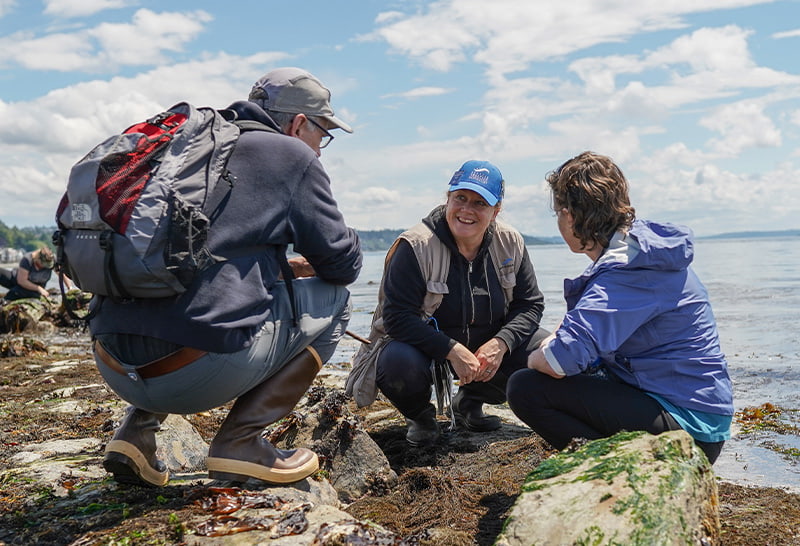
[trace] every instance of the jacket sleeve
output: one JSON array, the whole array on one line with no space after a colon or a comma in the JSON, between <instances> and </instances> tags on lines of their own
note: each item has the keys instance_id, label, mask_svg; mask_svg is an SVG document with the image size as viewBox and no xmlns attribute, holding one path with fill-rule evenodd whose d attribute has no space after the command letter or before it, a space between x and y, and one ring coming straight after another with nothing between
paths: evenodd
<instances>
[{"instance_id":1,"label":"jacket sleeve","mask_svg":"<svg viewBox=\"0 0 800 546\"><path fill-rule=\"evenodd\" d=\"M597 276L588 284L575 306L568 311L548 348L566 375L575 375L584 371L601 356L612 354L642 326L660 312L658 298L653 296L653 287L639 281L635 276L614 270Z\"/></svg>"},{"instance_id":2,"label":"jacket sleeve","mask_svg":"<svg viewBox=\"0 0 800 546\"><path fill-rule=\"evenodd\" d=\"M534 269L527 250L525 248L520 267L516 275L517 281L513 291L513 298L509 305L504 325L494 336L503 340L511 352L515 349L529 336L539 328L544 309L544 296L539 288Z\"/></svg>"},{"instance_id":3,"label":"jacket sleeve","mask_svg":"<svg viewBox=\"0 0 800 546\"><path fill-rule=\"evenodd\" d=\"M288 218L288 228L292 233L294 244L294 251L305 257L315 270L317 276L330 283L344 285L355 281L361 269L362 259L360 240L355 230L346 226L342 215L332 194L329 178L318 159L313 158L292 196Z\"/></svg>"},{"instance_id":4,"label":"jacket sleeve","mask_svg":"<svg viewBox=\"0 0 800 546\"><path fill-rule=\"evenodd\" d=\"M383 282L384 294L384 303L383 312L384 326L388 335L395 340L410 344L433 359L444 359L456 342L445 334L437 331L422 320L422 306L426 292L426 285L412 248L406 241L401 240L386 269Z\"/></svg>"}]
</instances>

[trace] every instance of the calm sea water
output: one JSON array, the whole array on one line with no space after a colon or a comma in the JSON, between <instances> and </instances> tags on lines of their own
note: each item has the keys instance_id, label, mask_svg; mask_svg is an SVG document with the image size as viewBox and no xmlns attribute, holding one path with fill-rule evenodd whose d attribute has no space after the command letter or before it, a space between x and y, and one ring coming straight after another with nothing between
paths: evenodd
<instances>
[{"instance_id":1,"label":"calm sea water","mask_svg":"<svg viewBox=\"0 0 800 546\"><path fill-rule=\"evenodd\" d=\"M736 410L770 403L789 409L800 409L800 237L771 239L697 240L694 267L708 289L733 382ZM778 451L800 450L800 437L796 434L764 434L755 438L742 436L735 426L734 437L726 445L714 469L721 478L743 484L777 486L800 490L800 465L796 456L783 455ZM585 256L571 253L564 244L528 247L546 303L543 326L553 328L565 310L562 293L563 279L580 273L589 264ZM351 288L353 307L350 331L367 336L380 282L385 252L366 253L361 277ZM344 338L333 361L348 361L357 345L351 338ZM797 413L787 412L788 423L800 426Z\"/></svg>"}]
</instances>

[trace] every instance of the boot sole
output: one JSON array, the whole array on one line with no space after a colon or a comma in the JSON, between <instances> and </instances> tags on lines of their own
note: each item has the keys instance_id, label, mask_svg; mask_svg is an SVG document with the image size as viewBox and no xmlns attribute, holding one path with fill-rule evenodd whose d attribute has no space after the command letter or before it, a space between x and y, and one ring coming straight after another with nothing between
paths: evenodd
<instances>
[{"instance_id":1,"label":"boot sole","mask_svg":"<svg viewBox=\"0 0 800 546\"><path fill-rule=\"evenodd\" d=\"M244 482L251 478L274 484L285 484L297 482L311 475L319 469L318 457L315 453L311 459L299 467L290 469L279 469L240 460L214 457L207 457L206 462L209 478L219 480Z\"/></svg>"},{"instance_id":2,"label":"boot sole","mask_svg":"<svg viewBox=\"0 0 800 546\"><path fill-rule=\"evenodd\" d=\"M410 446L415 447L428 447L436 444L440 440L442 435L440 434L436 436L427 439L419 440L412 440L406 437L406 441Z\"/></svg>"},{"instance_id":3,"label":"boot sole","mask_svg":"<svg viewBox=\"0 0 800 546\"><path fill-rule=\"evenodd\" d=\"M151 467L146 458L138 448L132 444L121 440L111 440L105 450L103 465L106 470L114 475L114 480L120 483L161 487L167 484L169 480L169 471L161 472Z\"/></svg>"}]
</instances>

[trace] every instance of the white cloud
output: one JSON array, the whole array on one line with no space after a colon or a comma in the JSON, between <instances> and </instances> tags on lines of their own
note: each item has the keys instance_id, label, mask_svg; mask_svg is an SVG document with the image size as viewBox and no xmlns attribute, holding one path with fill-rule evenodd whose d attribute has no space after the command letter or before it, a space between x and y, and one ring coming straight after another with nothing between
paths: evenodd
<instances>
[{"instance_id":1,"label":"white cloud","mask_svg":"<svg viewBox=\"0 0 800 546\"><path fill-rule=\"evenodd\" d=\"M375 20L376 23L381 24L387 23L398 19L402 19L405 15L404 13L397 11L391 11L387 12L383 12L378 15Z\"/></svg>"},{"instance_id":2,"label":"white cloud","mask_svg":"<svg viewBox=\"0 0 800 546\"><path fill-rule=\"evenodd\" d=\"M736 172L722 167L712 155L692 150L679 142L644 157L620 164L630 184L632 201L639 217L687 224L699 234L708 235L745 229L766 230L781 226L797 226L794 216L800 208L800 193L796 188L796 182L800 177L800 170L794 165L784 164L757 174Z\"/></svg>"},{"instance_id":3,"label":"white cloud","mask_svg":"<svg viewBox=\"0 0 800 546\"><path fill-rule=\"evenodd\" d=\"M451 88L447 88L428 86L411 89L404 92L385 94L380 98L393 98L397 97L409 99L415 99L425 97L438 96L452 93L455 90Z\"/></svg>"},{"instance_id":4,"label":"white cloud","mask_svg":"<svg viewBox=\"0 0 800 546\"><path fill-rule=\"evenodd\" d=\"M430 4L424 13L399 18L393 11L392 17L378 18L379 27L370 38L385 40L394 50L436 70L448 70L455 64L471 57L478 62L486 64L491 74L506 73L525 68L531 62L557 58L599 44L621 41L637 33L679 28L685 25L680 16L708 10L759 4L769 0L706 0L690 2L664 2L660 0L646 0L632 4L618 0L599 3L588 0L569 2L520 2L516 0L496 0L489 2L478 0L442 0Z\"/></svg>"},{"instance_id":5,"label":"white cloud","mask_svg":"<svg viewBox=\"0 0 800 546\"><path fill-rule=\"evenodd\" d=\"M725 74L743 68L750 68L753 64L747 46L747 39L753 32L731 25L720 28L702 28L690 34L679 37L670 44L647 56L645 65L649 66L685 64L692 68L694 72L712 72Z\"/></svg>"},{"instance_id":6,"label":"white cloud","mask_svg":"<svg viewBox=\"0 0 800 546\"><path fill-rule=\"evenodd\" d=\"M747 38L752 32L730 25L720 28L704 28L679 37L669 44L652 52L637 56L632 55L601 58L584 58L570 64L570 69L580 76L586 85L585 92L592 97L610 95L613 103L627 103L625 96L633 102L642 105L632 110L642 113L672 108L716 97L729 96L745 88L766 88L784 84L799 84L800 80L797 76L757 66L753 60L748 48ZM616 92L616 79L631 74L641 75L646 72L655 77L662 73L663 84L646 86L640 81L629 82L622 91Z\"/></svg>"},{"instance_id":7,"label":"white cloud","mask_svg":"<svg viewBox=\"0 0 800 546\"><path fill-rule=\"evenodd\" d=\"M0 0L0 19L6 15L11 12L14 7L16 6L17 2L16 0Z\"/></svg>"},{"instance_id":8,"label":"white cloud","mask_svg":"<svg viewBox=\"0 0 800 546\"><path fill-rule=\"evenodd\" d=\"M270 66L287 57L284 53L266 52L246 57L237 57L221 54L198 61L160 67L131 78L116 77L108 81L94 80L55 90L31 101L11 103L0 102L0 144L5 152L0 157L0 194L7 197L0 200L0 218L12 225L21 216L37 223L49 224L65 186L70 167L95 145L107 137L184 99L199 105L223 107L234 101L246 98L252 84L261 76L265 66ZM232 65L238 66L236 71L229 70Z\"/></svg>"},{"instance_id":9,"label":"white cloud","mask_svg":"<svg viewBox=\"0 0 800 546\"><path fill-rule=\"evenodd\" d=\"M66 71L82 69L95 62L91 57L93 50L85 35L75 34L53 34L38 38L31 36L26 33L18 33L0 38L0 65L17 64L32 70L55 70Z\"/></svg>"},{"instance_id":10,"label":"white cloud","mask_svg":"<svg viewBox=\"0 0 800 546\"><path fill-rule=\"evenodd\" d=\"M737 103L727 104L719 107L712 114L701 119L700 125L715 131L721 134L721 138L714 138L709 141L709 147L725 157L733 157L750 148L759 148L776 147L781 145L781 134L773 122L763 111L763 105L753 101L742 101Z\"/></svg>"},{"instance_id":11,"label":"white cloud","mask_svg":"<svg viewBox=\"0 0 800 546\"><path fill-rule=\"evenodd\" d=\"M642 64L637 56L633 55L622 56L614 55L603 58L597 58L593 57L580 59L571 63L568 68L581 78L586 86L586 92L591 95L612 93L616 87L616 77L620 74L639 73L642 69Z\"/></svg>"},{"instance_id":12,"label":"white cloud","mask_svg":"<svg viewBox=\"0 0 800 546\"><path fill-rule=\"evenodd\" d=\"M204 29L204 24L212 20L212 16L203 11L197 11L185 13L170 12L156 13L146 9L136 11L130 24L120 24L104 23L88 32L96 40L102 53L114 62L129 65L145 65L165 61L164 52L174 52L181 51L184 45L197 37Z\"/></svg>"},{"instance_id":13,"label":"white cloud","mask_svg":"<svg viewBox=\"0 0 800 546\"><path fill-rule=\"evenodd\" d=\"M21 32L0 38L0 64L17 64L33 70L78 71L117 71L120 66L135 66L152 65L166 60L164 52L180 51L184 45L194 39L204 28L204 24L211 20L211 16L203 11L184 13L156 13L142 8L135 13L130 23L103 23L94 28L78 30L72 33L60 33L37 37Z\"/></svg>"},{"instance_id":14,"label":"white cloud","mask_svg":"<svg viewBox=\"0 0 800 546\"><path fill-rule=\"evenodd\" d=\"M375 210L385 210L391 207L397 206L402 200L403 196L401 192L383 187L376 187L366 187L355 193L350 193L349 196L353 200L353 204L361 208L367 208Z\"/></svg>"},{"instance_id":15,"label":"white cloud","mask_svg":"<svg viewBox=\"0 0 800 546\"><path fill-rule=\"evenodd\" d=\"M481 149L515 155L521 138L553 155L561 144L566 153L597 145L629 155L640 149L639 135L663 132L656 124L665 122L676 109L734 95L749 87L769 87L800 82L796 76L755 65L747 43L753 32L731 25L718 28L703 28L677 38L663 47L638 54L577 58L568 67L580 78L579 82L537 75L537 63L576 54L594 45L624 40L632 34L683 27L680 16L699 11L725 7L718 2L664 3L653 0L635 5L612 2L600 6L591 2L528 4L505 0L488 4L474 0L435 1L425 12L398 19L396 13L377 29L372 39L383 39L396 51L430 68L445 71L470 57L483 65L489 86L484 96L478 144ZM773 134L766 130L753 142L776 142ZM734 0L722 3L734 7L758 3ZM724 145L749 146L748 142L727 141ZM640 127L642 120L650 120L651 125Z\"/></svg>"},{"instance_id":16,"label":"white cloud","mask_svg":"<svg viewBox=\"0 0 800 546\"><path fill-rule=\"evenodd\" d=\"M121 0L45 0L45 7L44 14L67 18L88 16L109 9L121 8L129 5L135 5L136 2Z\"/></svg>"},{"instance_id":17,"label":"white cloud","mask_svg":"<svg viewBox=\"0 0 800 546\"><path fill-rule=\"evenodd\" d=\"M779 32L772 34L771 37L775 39L780 39L800 37L800 28L795 30Z\"/></svg>"}]
</instances>

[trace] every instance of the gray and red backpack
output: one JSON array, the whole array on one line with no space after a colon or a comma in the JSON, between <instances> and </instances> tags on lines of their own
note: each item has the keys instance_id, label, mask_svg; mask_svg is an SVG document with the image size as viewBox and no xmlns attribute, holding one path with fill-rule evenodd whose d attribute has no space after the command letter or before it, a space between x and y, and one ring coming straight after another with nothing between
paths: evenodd
<instances>
[{"instance_id":1,"label":"gray and red backpack","mask_svg":"<svg viewBox=\"0 0 800 546\"><path fill-rule=\"evenodd\" d=\"M220 200L210 196L233 190L235 179L227 169L227 163L242 129L275 130L256 122L235 122L235 112L195 106L182 102L155 116L105 140L74 165L69 176L67 188L55 214L58 228L53 237L58 268L72 279L81 290L122 301L137 298L163 298L183 293L199 271L230 256L214 256L206 246L208 230ZM221 183L228 188L216 191Z\"/></svg>"}]
</instances>

